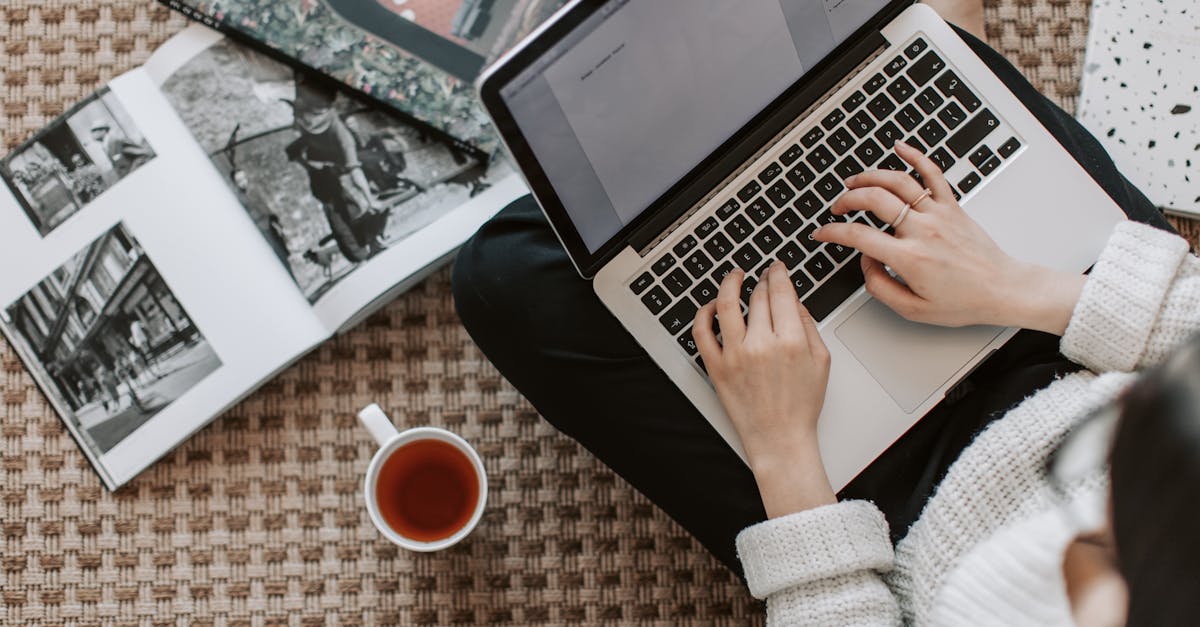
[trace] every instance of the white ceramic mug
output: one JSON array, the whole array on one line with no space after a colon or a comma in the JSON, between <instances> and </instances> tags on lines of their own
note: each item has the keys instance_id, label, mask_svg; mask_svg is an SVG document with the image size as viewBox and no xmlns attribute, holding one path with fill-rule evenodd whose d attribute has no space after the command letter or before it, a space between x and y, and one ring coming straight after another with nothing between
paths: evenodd
<instances>
[{"instance_id":1,"label":"white ceramic mug","mask_svg":"<svg viewBox=\"0 0 1200 627\"><path fill-rule=\"evenodd\" d=\"M487 480L485 470L478 454L463 438L451 432L435 427L422 427L398 431L389 418L377 404L371 404L360 411L358 417L380 446L369 464L364 483L364 498L371 520L382 535L392 542L406 549L421 552L431 552L445 549L456 544L469 535L481 519L487 501ZM407 444L424 440L434 440L451 444L470 460L475 472L479 487L478 496L473 513L466 525L447 538L430 542L419 541L406 537L395 530L385 521L379 507L376 489L378 478L383 465L395 451Z\"/></svg>"}]
</instances>

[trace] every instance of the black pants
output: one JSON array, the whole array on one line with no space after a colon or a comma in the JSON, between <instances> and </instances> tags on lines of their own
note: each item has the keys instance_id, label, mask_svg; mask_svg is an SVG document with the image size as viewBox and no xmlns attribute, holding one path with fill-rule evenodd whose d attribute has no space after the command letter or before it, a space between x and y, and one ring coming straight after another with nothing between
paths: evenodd
<instances>
[{"instance_id":1,"label":"black pants","mask_svg":"<svg viewBox=\"0 0 1200 627\"><path fill-rule=\"evenodd\" d=\"M738 531L766 517L750 471L596 297L590 284L579 278L532 197L515 201L482 228L458 255L453 281L457 309L467 329L489 359L552 425L582 444L677 521L735 573L741 573L733 542ZM1059 354L1057 337L1024 330L974 373L946 399L841 492L840 497L872 500L884 511L895 539L905 534L949 466L982 428L1034 391L1078 367ZM966 41L1132 219L1171 229L1155 207L1121 175L1103 149L1074 119L1038 93L1003 57L975 38L960 32Z\"/></svg>"}]
</instances>

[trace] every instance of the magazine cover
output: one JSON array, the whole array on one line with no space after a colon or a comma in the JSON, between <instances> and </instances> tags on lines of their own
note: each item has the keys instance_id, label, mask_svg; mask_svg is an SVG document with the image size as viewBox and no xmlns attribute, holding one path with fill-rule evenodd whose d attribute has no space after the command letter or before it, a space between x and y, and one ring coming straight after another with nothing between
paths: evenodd
<instances>
[{"instance_id":1,"label":"magazine cover","mask_svg":"<svg viewBox=\"0 0 1200 627\"><path fill-rule=\"evenodd\" d=\"M332 77L365 94L490 154L499 145L477 100L472 83L482 68L533 30L563 4L566 0L159 0L190 17L257 42L301 64Z\"/></svg>"}]
</instances>

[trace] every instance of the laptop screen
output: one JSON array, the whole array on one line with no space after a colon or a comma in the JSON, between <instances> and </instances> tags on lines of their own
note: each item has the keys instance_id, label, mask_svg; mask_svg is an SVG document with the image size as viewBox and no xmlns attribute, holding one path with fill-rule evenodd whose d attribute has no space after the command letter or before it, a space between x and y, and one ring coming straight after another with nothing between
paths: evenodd
<instances>
[{"instance_id":1,"label":"laptop screen","mask_svg":"<svg viewBox=\"0 0 1200 627\"><path fill-rule=\"evenodd\" d=\"M593 253L729 138L886 5L888 0L616 0L604 5L502 89L500 95L529 144L589 251Z\"/></svg>"}]
</instances>

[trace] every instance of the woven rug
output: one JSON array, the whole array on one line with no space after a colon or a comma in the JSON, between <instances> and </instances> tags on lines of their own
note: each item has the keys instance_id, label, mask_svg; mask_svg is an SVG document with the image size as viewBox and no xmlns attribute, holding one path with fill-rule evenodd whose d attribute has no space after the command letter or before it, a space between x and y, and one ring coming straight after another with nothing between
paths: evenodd
<instances>
[{"instance_id":1,"label":"woven rug","mask_svg":"<svg viewBox=\"0 0 1200 627\"><path fill-rule=\"evenodd\" d=\"M103 489L10 348L0 341L2 549L0 560L0 618L6 624L175 624L214 625L643 623L648 624L759 624L762 610L730 573L665 516L573 442L551 430L482 357L454 316L447 272L443 270L351 332L326 343L114 495ZM106 80L137 65L185 21L147 0L6 0L0 10L3 141L5 152ZM476 443L491 477L489 509L472 539L441 555L413 555L379 539L362 509L359 483L374 446L353 413L368 402L379 402L402 426L439 425L456 431ZM987 3L988 37L1052 98L1073 108L1087 17L1086 0L991 0Z\"/></svg>"}]
</instances>

